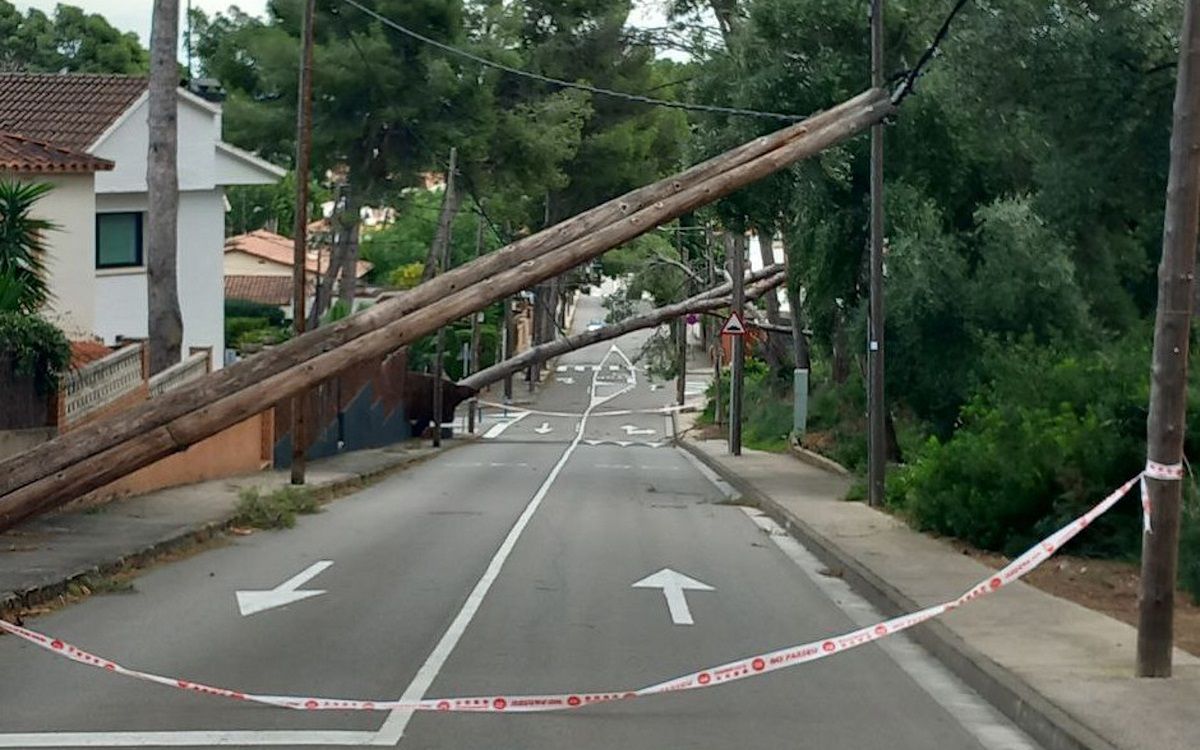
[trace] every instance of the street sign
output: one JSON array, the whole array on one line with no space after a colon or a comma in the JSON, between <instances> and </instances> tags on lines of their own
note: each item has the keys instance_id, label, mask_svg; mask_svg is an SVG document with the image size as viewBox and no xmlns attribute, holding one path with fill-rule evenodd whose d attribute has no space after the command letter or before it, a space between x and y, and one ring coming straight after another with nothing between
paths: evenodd
<instances>
[{"instance_id":1,"label":"street sign","mask_svg":"<svg viewBox=\"0 0 1200 750\"><path fill-rule=\"evenodd\" d=\"M745 335L746 331L744 323L738 314L733 312L720 332L724 335L729 335L740 336Z\"/></svg>"}]
</instances>

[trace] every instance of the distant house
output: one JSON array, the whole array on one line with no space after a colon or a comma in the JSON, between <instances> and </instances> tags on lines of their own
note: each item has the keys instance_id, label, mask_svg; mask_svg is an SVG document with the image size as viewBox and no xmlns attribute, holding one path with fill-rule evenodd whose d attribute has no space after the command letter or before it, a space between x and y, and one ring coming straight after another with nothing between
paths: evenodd
<instances>
[{"instance_id":1,"label":"distant house","mask_svg":"<svg viewBox=\"0 0 1200 750\"><path fill-rule=\"evenodd\" d=\"M250 300L283 308L286 316L291 318L292 285L294 246L292 239L264 230L257 230L226 239L224 256L225 298ZM307 250L305 266L309 281L308 287L310 302L316 274L326 274L330 260L330 247L324 246ZM359 260L356 264L356 278L360 283L372 267L371 263Z\"/></svg>"},{"instance_id":2,"label":"distant house","mask_svg":"<svg viewBox=\"0 0 1200 750\"><path fill-rule=\"evenodd\" d=\"M37 213L59 225L49 237L52 302L48 312L73 337L98 337L107 343L147 337L146 257L154 249L146 246L145 227L147 206L148 90L146 78L113 75L0 73L0 127L8 159L0 162L0 173L54 183L56 189L38 204ZM271 184L283 176L284 170L221 141L222 117L220 105L177 88L179 203L177 258L180 304L183 321L184 351L211 349L213 363L223 362L223 258L225 207L224 191L227 186Z\"/></svg>"}]
</instances>

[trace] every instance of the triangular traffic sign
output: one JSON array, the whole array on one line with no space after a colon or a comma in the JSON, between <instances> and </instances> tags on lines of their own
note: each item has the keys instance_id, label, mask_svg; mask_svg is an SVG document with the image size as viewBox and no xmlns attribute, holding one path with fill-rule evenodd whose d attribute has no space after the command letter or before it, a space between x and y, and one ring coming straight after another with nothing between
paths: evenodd
<instances>
[{"instance_id":1,"label":"triangular traffic sign","mask_svg":"<svg viewBox=\"0 0 1200 750\"><path fill-rule=\"evenodd\" d=\"M733 312L722 329L721 333L725 335L733 335L738 336L745 335L746 331L744 323L737 313Z\"/></svg>"}]
</instances>

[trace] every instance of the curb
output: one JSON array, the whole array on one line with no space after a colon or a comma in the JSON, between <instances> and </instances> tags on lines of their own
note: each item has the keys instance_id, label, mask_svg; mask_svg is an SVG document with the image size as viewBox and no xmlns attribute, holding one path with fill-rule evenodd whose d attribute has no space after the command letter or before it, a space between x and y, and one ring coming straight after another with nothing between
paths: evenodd
<instances>
[{"instance_id":1,"label":"curb","mask_svg":"<svg viewBox=\"0 0 1200 750\"><path fill-rule=\"evenodd\" d=\"M196 544L202 544L224 534L234 525L235 515L231 512L226 518L174 531L154 543L132 552L79 570L55 582L20 591L0 593L0 615L7 615L49 603L67 594L71 585L95 577L105 577L128 571L147 567L169 554ZM445 447L441 450L403 459L392 465L374 469L358 475L339 478L320 484L309 485L322 506L343 495L366 487L448 451L474 441L467 438Z\"/></svg>"},{"instance_id":2,"label":"curb","mask_svg":"<svg viewBox=\"0 0 1200 750\"><path fill-rule=\"evenodd\" d=\"M805 448L790 439L788 443L790 453L797 459L814 467L842 476L852 476L852 472L837 462L825 456Z\"/></svg>"},{"instance_id":3,"label":"curb","mask_svg":"<svg viewBox=\"0 0 1200 750\"><path fill-rule=\"evenodd\" d=\"M1048 700L1017 676L981 653L939 620L931 620L907 631L909 636L1046 750L1118 750L1113 744ZM847 582L888 617L920 610L920 606L789 510L711 457L687 438L677 438L677 444L722 477L805 546L827 566L843 568Z\"/></svg>"}]
</instances>

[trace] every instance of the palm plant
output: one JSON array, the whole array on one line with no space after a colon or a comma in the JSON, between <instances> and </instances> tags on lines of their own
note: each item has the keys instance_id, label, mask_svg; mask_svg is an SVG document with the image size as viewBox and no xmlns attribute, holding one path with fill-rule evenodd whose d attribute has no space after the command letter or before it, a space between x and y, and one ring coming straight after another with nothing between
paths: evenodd
<instances>
[{"instance_id":1,"label":"palm plant","mask_svg":"<svg viewBox=\"0 0 1200 750\"><path fill-rule=\"evenodd\" d=\"M33 315L50 300L50 294L47 276L45 233L56 228L52 222L30 216L34 204L53 188L46 183L25 183L9 180L0 180L0 310Z\"/></svg>"}]
</instances>

